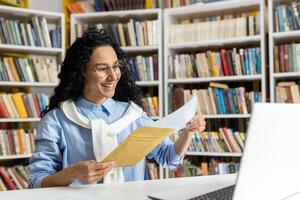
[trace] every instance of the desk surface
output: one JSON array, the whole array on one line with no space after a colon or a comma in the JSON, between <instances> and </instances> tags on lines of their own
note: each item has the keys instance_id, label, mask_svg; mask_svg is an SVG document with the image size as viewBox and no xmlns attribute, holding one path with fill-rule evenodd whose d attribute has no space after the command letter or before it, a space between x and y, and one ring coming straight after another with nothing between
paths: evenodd
<instances>
[{"instance_id":1,"label":"desk surface","mask_svg":"<svg viewBox=\"0 0 300 200\"><path fill-rule=\"evenodd\" d=\"M107 184L87 185L81 186L59 187L35 189L31 189L10 191L0 192L0 200L14 200L18 199L25 200L60 200L83 199L87 200L91 197L90 199L113 200L130 200L139 199L137 200L149 199L147 195L176 188L176 187L185 189L190 186L196 184L199 186L199 190L204 191L208 188L224 186L229 185L234 183L237 175L222 175L218 176L211 176L197 177L183 178L167 179L157 180L143 181L120 183Z\"/></svg>"}]
</instances>

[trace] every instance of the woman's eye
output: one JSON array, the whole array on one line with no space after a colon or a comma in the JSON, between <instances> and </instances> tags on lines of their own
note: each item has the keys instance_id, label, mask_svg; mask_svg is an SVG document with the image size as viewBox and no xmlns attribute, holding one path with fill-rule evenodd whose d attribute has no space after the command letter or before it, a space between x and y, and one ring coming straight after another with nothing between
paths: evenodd
<instances>
[{"instance_id":1,"label":"woman's eye","mask_svg":"<svg viewBox=\"0 0 300 200\"><path fill-rule=\"evenodd\" d=\"M106 68L97 68L97 71L101 72L106 71Z\"/></svg>"}]
</instances>

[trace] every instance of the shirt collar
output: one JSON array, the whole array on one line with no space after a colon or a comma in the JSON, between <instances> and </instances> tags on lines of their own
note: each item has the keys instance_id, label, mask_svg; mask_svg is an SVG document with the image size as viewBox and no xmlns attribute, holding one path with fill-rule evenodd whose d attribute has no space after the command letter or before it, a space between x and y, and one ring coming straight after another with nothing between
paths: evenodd
<instances>
[{"instance_id":1,"label":"shirt collar","mask_svg":"<svg viewBox=\"0 0 300 200\"><path fill-rule=\"evenodd\" d=\"M95 109L99 109L99 108L103 111L110 115L112 112L113 114L114 109L116 106L116 101L111 98L109 98L102 103L103 104L98 104L91 102L83 97L82 97L74 103L76 104L76 105L84 109L87 109L91 111Z\"/></svg>"}]
</instances>

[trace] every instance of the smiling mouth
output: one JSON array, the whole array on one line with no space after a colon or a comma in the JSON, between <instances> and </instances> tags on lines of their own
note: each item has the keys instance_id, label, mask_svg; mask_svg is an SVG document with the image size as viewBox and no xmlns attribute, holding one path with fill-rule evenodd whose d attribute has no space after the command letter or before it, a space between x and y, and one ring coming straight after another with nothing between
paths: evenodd
<instances>
[{"instance_id":1,"label":"smiling mouth","mask_svg":"<svg viewBox=\"0 0 300 200\"><path fill-rule=\"evenodd\" d=\"M101 84L103 87L108 88L113 88L114 86L114 84Z\"/></svg>"}]
</instances>

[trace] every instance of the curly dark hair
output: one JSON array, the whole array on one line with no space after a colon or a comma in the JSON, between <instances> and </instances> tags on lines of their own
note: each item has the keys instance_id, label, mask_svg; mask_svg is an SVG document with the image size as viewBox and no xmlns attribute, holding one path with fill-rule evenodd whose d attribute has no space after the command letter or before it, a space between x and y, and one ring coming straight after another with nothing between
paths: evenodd
<instances>
[{"instance_id":1,"label":"curly dark hair","mask_svg":"<svg viewBox=\"0 0 300 200\"><path fill-rule=\"evenodd\" d=\"M85 83L85 80L82 73L85 69L87 63L95 48L103 46L111 46L115 51L119 60L124 60L127 66L126 66L118 83L113 98L115 100L129 102L127 101L132 101L141 106L142 104L141 97L142 97L140 88L137 86L132 78L132 73L130 70L128 59L126 54L114 40L108 35L104 29L97 29L93 27L85 31L82 37L77 38L75 42L70 46L66 52L66 55L62 64L60 73L57 75L60 80L59 84L54 90L54 94L55 95L51 96L49 105L42 111L41 116L43 116L48 112L54 108L58 107L63 101L70 99L77 100L82 97Z\"/></svg>"}]
</instances>

